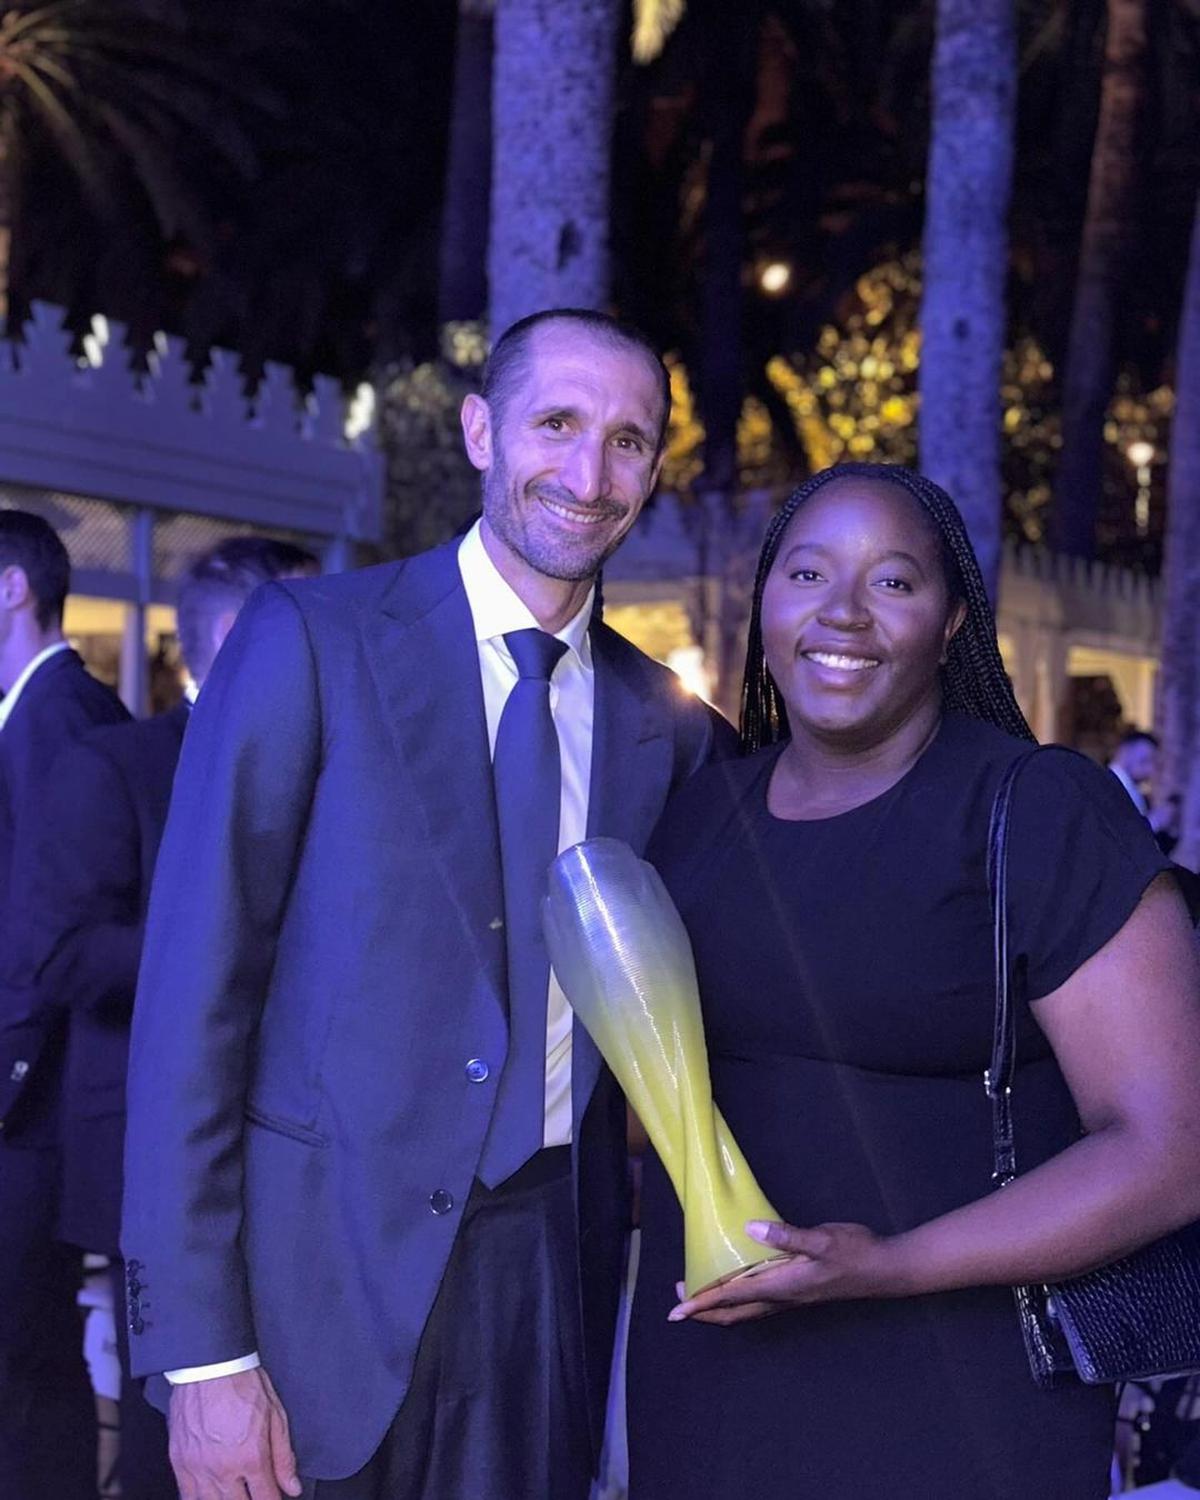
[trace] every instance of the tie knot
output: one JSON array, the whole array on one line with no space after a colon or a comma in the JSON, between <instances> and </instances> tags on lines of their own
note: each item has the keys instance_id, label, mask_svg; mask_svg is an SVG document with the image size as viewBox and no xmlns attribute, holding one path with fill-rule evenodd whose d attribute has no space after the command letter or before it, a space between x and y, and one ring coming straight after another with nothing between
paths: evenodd
<instances>
[{"instance_id":1,"label":"tie knot","mask_svg":"<svg viewBox=\"0 0 1200 1500\"><path fill-rule=\"evenodd\" d=\"M520 678L528 678L548 681L557 663L567 649L566 643L540 629L530 628L507 633L504 638L516 664Z\"/></svg>"}]
</instances>

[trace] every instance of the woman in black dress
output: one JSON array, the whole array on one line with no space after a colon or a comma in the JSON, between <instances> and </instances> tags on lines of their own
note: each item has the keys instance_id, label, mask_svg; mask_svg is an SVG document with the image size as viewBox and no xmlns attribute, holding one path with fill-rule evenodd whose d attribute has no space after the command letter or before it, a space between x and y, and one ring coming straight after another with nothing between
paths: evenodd
<instances>
[{"instance_id":1,"label":"woman in black dress","mask_svg":"<svg viewBox=\"0 0 1200 1500\"><path fill-rule=\"evenodd\" d=\"M1115 778L1066 749L1040 751L1018 780L1010 846L1010 941L1026 972L1014 1104L1020 1177L1000 1194L991 1190L990 1110L982 1082L993 1022L992 937L984 855L989 812L1001 772L1032 740L1001 667L988 601L959 516L944 492L906 469L846 464L801 486L771 527L759 565L744 698L743 739L750 756L700 772L668 808L651 853L682 913L696 953L716 1100L784 1224L757 1228L763 1242L797 1254L758 1275L680 1303L681 1215L660 1164L647 1160L642 1199L643 1247L628 1356L631 1500L1035 1500L1098 1500L1106 1494L1113 1425L1112 1391L1070 1382L1050 1392L1033 1385L1009 1287L1060 1278L1114 1258L1200 1214L1200 1023L1195 943L1165 861Z\"/></svg>"}]
</instances>

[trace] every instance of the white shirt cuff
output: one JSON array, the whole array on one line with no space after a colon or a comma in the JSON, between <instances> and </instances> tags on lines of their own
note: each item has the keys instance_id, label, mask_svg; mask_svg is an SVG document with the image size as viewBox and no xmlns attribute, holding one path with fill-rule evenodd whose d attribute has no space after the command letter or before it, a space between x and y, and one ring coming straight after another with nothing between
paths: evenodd
<instances>
[{"instance_id":1,"label":"white shirt cuff","mask_svg":"<svg viewBox=\"0 0 1200 1500\"><path fill-rule=\"evenodd\" d=\"M188 1367L164 1372L166 1380L172 1385L176 1385L200 1382L257 1368L261 1365L258 1353L254 1352L246 1356L231 1360L213 1364L195 1367Z\"/></svg>"}]
</instances>

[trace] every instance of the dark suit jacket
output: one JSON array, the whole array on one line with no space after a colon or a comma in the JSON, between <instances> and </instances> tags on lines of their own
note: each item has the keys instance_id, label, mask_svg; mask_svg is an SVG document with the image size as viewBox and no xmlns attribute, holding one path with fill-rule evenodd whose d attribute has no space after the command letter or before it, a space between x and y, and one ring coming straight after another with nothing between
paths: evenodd
<instances>
[{"instance_id":1,"label":"dark suit jacket","mask_svg":"<svg viewBox=\"0 0 1200 1500\"><path fill-rule=\"evenodd\" d=\"M186 738L152 899L133 1032L123 1246L139 1288L130 1303L134 1373L221 1361L258 1349L290 1413L301 1473L328 1478L356 1471L379 1443L405 1395L418 1345L475 1175L507 1047L502 881L477 644L453 545L401 563L325 579L265 586L243 611L201 695ZM643 846L670 791L711 755L729 727L681 691L675 677L601 624L593 626L596 698L589 829ZM581 1269L593 1424L601 1425L619 1275L623 1213L624 1108L589 1039L576 1027L573 1078ZM491 1064L485 1082L467 1076L469 1059Z\"/></svg>"},{"instance_id":2,"label":"dark suit jacket","mask_svg":"<svg viewBox=\"0 0 1200 1500\"><path fill-rule=\"evenodd\" d=\"M91 727L128 720L129 714L113 693L86 671L78 654L67 649L49 658L27 682L0 736L0 1116L5 1140L27 1145L52 1145L56 1134L55 1108L60 1086L67 1021L56 996L41 991L35 982L35 966L29 943L42 842L43 819L60 789L55 759L71 743Z\"/></svg>"},{"instance_id":3,"label":"dark suit jacket","mask_svg":"<svg viewBox=\"0 0 1200 1500\"><path fill-rule=\"evenodd\" d=\"M64 1239L88 1249L117 1254L129 1035L149 894L189 709L186 701L169 712L144 721L112 725L90 731L61 756L56 767L56 793L46 809L35 873L30 940L36 961L38 986L70 1012L60 1127L62 1184L59 1231Z\"/></svg>"}]
</instances>

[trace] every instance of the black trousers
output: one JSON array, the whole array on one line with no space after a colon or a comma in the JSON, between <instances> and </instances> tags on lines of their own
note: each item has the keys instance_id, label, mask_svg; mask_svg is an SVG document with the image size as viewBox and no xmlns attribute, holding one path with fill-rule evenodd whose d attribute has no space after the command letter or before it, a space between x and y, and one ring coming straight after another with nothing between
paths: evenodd
<instances>
[{"instance_id":1,"label":"black trousers","mask_svg":"<svg viewBox=\"0 0 1200 1500\"><path fill-rule=\"evenodd\" d=\"M586 1414L573 1199L568 1147L543 1151L495 1191L475 1184L436 1300L423 1335L409 1392L379 1449L365 1467L350 1478L307 1482L304 1500L588 1500L593 1460Z\"/></svg>"},{"instance_id":2,"label":"black trousers","mask_svg":"<svg viewBox=\"0 0 1200 1500\"><path fill-rule=\"evenodd\" d=\"M57 1207L57 1152L51 1149L24 1148L0 1143L0 1500L95 1500L97 1492L98 1440L95 1401L84 1361L82 1319L75 1300L81 1283L81 1254L53 1240Z\"/></svg>"}]
</instances>

